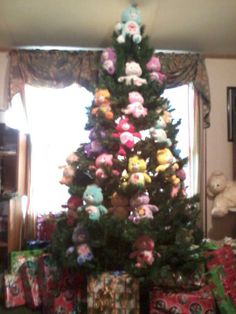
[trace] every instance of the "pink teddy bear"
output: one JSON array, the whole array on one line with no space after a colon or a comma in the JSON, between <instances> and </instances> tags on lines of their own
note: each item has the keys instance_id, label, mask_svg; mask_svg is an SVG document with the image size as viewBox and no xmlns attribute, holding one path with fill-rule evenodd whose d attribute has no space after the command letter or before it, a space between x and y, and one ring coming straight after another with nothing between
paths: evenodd
<instances>
[{"instance_id":1,"label":"pink teddy bear","mask_svg":"<svg viewBox=\"0 0 236 314\"><path fill-rule=\"evenodd\" d=\"M151 58L146 65L146 69L150 72L150 77L152 81L159 81L157 82L162 83L166 78L166 76L161 72L161 66L160 61L158 57L152 56Z\"/></svg>"},{"instance_id":2,"label":"pink teddy bear","mask_svg":"<svg viewBox=\"0 0 236 314\"><path fill-rule=\"evenodd\" d=\"M136 262L135 267L140 268L141 268L152 265L154 261L154 248L155 244L154 242L149 236L145 235L140 235L136 240L133 245L134 250L129 256L130 259L136 258Z\"/></svg>"},{"instance_id":3,"label":"pink teddy bear","mask_svg":"<svg viewBox=\"0 0 236 314\"><path fill-rule=\"evenodd\" d=\"M108 74L113 75L115 73L116 55L115 50L114 52L113 48L107 48L102 52L101 59L102 67Z\"/></svg>"},{"instance_id":4,"label":"pink teddy bear","mask_svg":"<svg viewBox=\"0 0 236 314\"><path fill-rule=\"evenodd\" d=\"M118 155L125 156L126 156L126 152L124 148L125 147L129 149L131 149L135 146L137 139L141 139L141 135L139 132L135 132L135 128L134 128L133 124L130 123L128 118L123 118L121 119L120 119L117 126L116 125L116 130L117 132L112 134L112 137L121 139L120 140L120 144L121 143L119 148Z\"/></svg>"},{"instance_id":5,"label":"pink teddy bear","mask_svg":"<svg viewBox=\"0 0 236 314\"><path fill-rule=\"evenodd\" d=\"M111 168L113 164L113 156L112 154L108 154L104 153L100 155L96 158L95 164L96 168L96 173L95 171L96 177L97 177L101 179L106 179L108 176L105 170L105 168ZM112 173L115 175L119 175L119 172L116 170L112 170Z\"/></svg>"},{"instance_id":6,"label":"pink teddy bear","mask_svg":"<svg viewBox=\"0 0 236 314\"><path fill-rule=\"evenodd\" d=\"M143 117L147 115L147 108L146 108L143 106L144 100L143 96L138 92L134 91L129 93L129 97L128 98L130 103L126 108L122 110L122 112L128 115L128 114L132 114L135 118L139 118L139 117L143 116Z\"/></svg>"}]
</instances>

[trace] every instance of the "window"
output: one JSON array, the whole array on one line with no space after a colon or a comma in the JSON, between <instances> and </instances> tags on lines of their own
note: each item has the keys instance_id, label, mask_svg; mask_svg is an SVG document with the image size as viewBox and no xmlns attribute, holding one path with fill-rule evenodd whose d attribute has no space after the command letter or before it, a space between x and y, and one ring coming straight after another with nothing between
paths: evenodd
<instances>
[{"instance_id":1,"label":"window","mask_svg":"<svg viewBox=\"0 0 236 314\"><path fill-rule=\"evenodd\" d=\"M65 204L69 196L67 186L60 185L59 181L62 175L62 169L59 167L65 165L65 159L69 154L77 149L80 143L88 142L88 131L84 130L87 119L87 112L86 108L91 105L93 95L84 88L74 84L69 87L61 89L41 88L26 86L26 93L27 128L31 135L32 152L31 159L31 198L30 202L35 215L60 211L62 210L61 205ZM196 193L192 176L193 168L199 165L193 162L194 132L194 111L193 100L194 92L191 85L185 85L171 89L166 89L163 96L169 99L172 108L175 109L172 114L174 121L182 120L179 133L177 138L179 142L177 148L181 150L181 157L189 157L189 163L185 169L187 177L186 182L187 192L190 196ZM24 114L18 110L21 108L18 95L13 98L13 110L8 115L8 124L25 130L26 123L23 123Z\"/></svg>"},{"instance_id":2,"label":"window","mask_svg":"<svg viewBox=\"0 0 236 314\"><path fill-rule=\"evenodd\" d=\"M52 212L57 212L62 210L61 206L69 199L68 188L64 185L58 184L62 174L62 168L66 163L65 159L69 154L77 149L80 143L88 142L88 131L84 130L87 119L86 107L90 106L94 96L84 88L80 87L76 84L67 87L62 89L41 88L33 87L28 85L25 90L26 100L27 119L28 130L30 134L32 151L31 154L31 198L30 203L36 215L38 213L42 214ZM17 101L13 101L13 108L15 105L15 113L13 117L16 116ZM23 126L18 124L18 128Z\"/></svg>"},{"instance_id":3,"label":"window","mask_svg":"<svg viewBox=\"0 0 236 314\"><path fill-rule=\"evenodd\" d=\"M175 110L171 114L175 123L181 118L181 124L179 127L179 132L177 136L177 140L178 142L177 147L181 152L180 154L181 158L188 157L188 163L185 167L186 177L185 185L186 183L186 191L189 196L191 196L198 193L198 176L194 174L198 173L198 166L199 158L198 154L196 132L197 126L196 124L198 119L195 118L197 114L196 109L194 105L194 91L192 83L187 85L183 85L179 87L168 89L165 90L163 97L167 98L170 102L171 107Z\"/></svg>"}]
</instances>

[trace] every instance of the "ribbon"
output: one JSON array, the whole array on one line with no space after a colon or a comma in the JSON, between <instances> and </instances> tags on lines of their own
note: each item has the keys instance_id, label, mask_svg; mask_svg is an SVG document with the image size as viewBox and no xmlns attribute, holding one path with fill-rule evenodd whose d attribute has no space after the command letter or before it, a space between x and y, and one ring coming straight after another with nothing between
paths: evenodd
<instances>
[{"instance_id":1,"label":"ribbon","mask_svg":"<svg viewBox=\"0 0 236 314\"><path fill-rule=\"evenodd\" d=\"M105 287L100 289L97 293L96 297L94 301L94 308L97 312L98 313L103 313L108 310L109 310L109 313L113 313L112 312L114 305L114 297L112 291L107 286Z\"/></svg>"}]
</instances>

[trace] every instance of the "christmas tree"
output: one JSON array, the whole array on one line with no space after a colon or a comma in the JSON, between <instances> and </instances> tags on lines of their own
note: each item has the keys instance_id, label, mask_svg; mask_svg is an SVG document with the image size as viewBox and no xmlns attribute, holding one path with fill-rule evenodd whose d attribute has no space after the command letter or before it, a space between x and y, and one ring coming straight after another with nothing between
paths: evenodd
<instances>
[{"instance_id":1,"label":"christmas tree","mask_svg":"<svg viewBox=\"0 0 236 314\"><path fill-rule=\"evenodd\" d=\"M68 156L61 183L68 186L71 196L67 203L68 211L59 219L52 243L52 251L60 265L75 271L79 270L87 274L108 271L126 271L132 276L139 278L141 282L164 287L192 287L196 284L202 248L202 233L198 225L199 206L197 197L189 198L186 194L184 167L188 158L181 158L176 138L180 121L174 123L171 114L172 106L162 95L165 88L165 69L161 66L159 58L149 46L149 38L145 36L139 10L133 5L123 12L121 22L117 24L112 37L112 46L101 53L101 61L99 65L99 83L94 89L94 102L88 110L88 121L86 127L90 132L90 142L82 144L75 152Z\"/></svg>"}]
</instances>

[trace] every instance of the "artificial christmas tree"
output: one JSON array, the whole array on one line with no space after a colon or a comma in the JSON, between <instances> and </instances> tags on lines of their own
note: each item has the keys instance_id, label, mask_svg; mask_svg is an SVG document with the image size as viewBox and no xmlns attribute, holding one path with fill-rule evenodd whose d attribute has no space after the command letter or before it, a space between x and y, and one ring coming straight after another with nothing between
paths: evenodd
<instances>
[{"instance_id":1,"label":"artificial christmas tree","mask_svg":"<svg viewBox=\"0 0 236 314\"><path fill-rule=\"evenodd\" d=\"M180 122L174 123L171 116L171 107L167 99L161 96L165 88L165 71L161 66L159 58L149 46L148 37L144 35L144 28L141 24L140 13L136 6L131 6L123 13L121 22L117 26L112 38L112 46L102 51L98 85L94 89L94 101L92 107L88 109L88 122L85 128L90 131L90 142L83 144L68 158L61 182L69 187L71 198L67 201L68 213L59 219L52 241L52 251L60 266L88 274L100 274L106 272L126 271L130 276L138 278L142 286L149 287L156 286L174 289L195 289L201 285L202 233L197 224L199 210L197 197L188 198L185 189L185 174L183 169L188 159L180 157L176 137Z\"/></svg>"}]
</instances>

